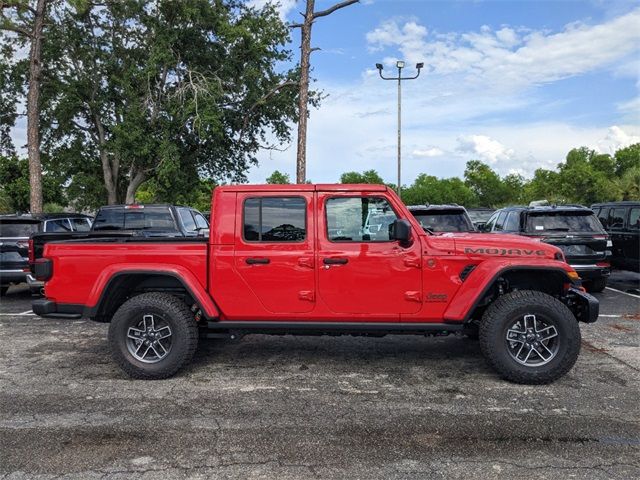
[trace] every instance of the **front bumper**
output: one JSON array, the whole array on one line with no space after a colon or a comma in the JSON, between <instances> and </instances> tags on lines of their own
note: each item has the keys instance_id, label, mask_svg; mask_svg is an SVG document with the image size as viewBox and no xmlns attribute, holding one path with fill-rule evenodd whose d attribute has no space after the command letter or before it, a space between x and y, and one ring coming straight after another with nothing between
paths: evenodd
<instances>
[{"instance_id":1,"label":"front bumper","mask_svg":"<svg viewBox=\"0 0 640 480\"><path fill-rule=\"evenodd\" d=\"M82 317L84 309L84 305L70 304L58 304L51 300L43 298L32 301L32 309L35 314L47 318L77 319Z\"/></svg>"},{"instance_id":2,"label":"front bumper","mask_svg":"<svg viewBox=\"0 0 640 480\"><path fill-rule=\"evenodd\" d=\"M578 321L589 323L593 323L597 321L599 314L599 301L593 296L583 291L576 288L570 288L567 294L567 299L566 303Z\"/></svg>"}]
</instances>

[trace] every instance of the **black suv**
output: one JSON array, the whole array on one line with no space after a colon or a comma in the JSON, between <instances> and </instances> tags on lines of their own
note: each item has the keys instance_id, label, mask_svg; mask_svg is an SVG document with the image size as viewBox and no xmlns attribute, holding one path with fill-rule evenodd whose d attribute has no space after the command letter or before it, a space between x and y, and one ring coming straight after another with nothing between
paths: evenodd
<instances>
[{"instance_id":1,"label":"black suv","mask_svg":"<svg viewBox=\"0 0 640 480\"><path fill-rule=\"evenodd\" d=\"M11 284L27 283L33 293L39 292L43 282L36 281L29 271L28 248L29 239L33 234L44 232L50 233L87 232L91 229L92 217L81 214L64 213L58 214L6 215L0 216L0 295L4 295Z\"/></svg>"},{"instance_id":2,"label":"black suv","mask_svg":"<svg viewBox=\"0 0 640 480\"><path fill-rule=\"evenodd\" d=\"M623 201L621 202L612 202L595 204L591 207L610 236L612 243L612 256L611 263L616 267L640 272L640 201Z\"/></svg>"},{"instance_id":3,"label":"black suv","mask_svg":"<svg viewBox=\"0 0 640 480\"><path fill-rule=\"evenodd\" d=\"M453 204L451 205L417 205L407 206L408 209L418 221L425 230L435 233L454 232L475 232L476 230L465 208L458 205Z\"/></svg>"},{"instance_id":4,"label":"black suv","mask_svg":"<svg viewBox=\"0 0 640 480\"><path fill-rule=\"evenodd\" d=\"M610 241L606 232L591 209L577 205L520 207L509 207L497 210L485 226L484 231L492 233L508 233L540 238L544 242L552 244L562 249L568 263L579 273L584 285L589 291L598 292L604 290L610 271Z\"/></svg>"},{"instance_id":5,"label":"black suv","mask_svg":"<svg viewBox=\"0 0 640 480\"><path fill-rule=\"evenodd\" d=\"M209 224L203 215L198 211L189 207L156 204L152 205L133 204L131 205L116 205L100 207L91 231L132 231L136 234L147 237L183 237L208 235Z\"/></svg>"}]
</instances>

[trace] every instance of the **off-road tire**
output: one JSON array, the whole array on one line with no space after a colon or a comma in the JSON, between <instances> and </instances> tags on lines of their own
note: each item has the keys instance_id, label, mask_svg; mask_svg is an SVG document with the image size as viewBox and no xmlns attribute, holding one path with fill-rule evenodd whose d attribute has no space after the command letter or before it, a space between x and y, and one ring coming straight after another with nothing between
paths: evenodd
<instances>
[{"instance_id":1,"label":"off-road tire","mask_svg":"<svg viewBox=\"0 0 640 480\"><path fill-rule=\"evenodd\" d=\"M198 328L193 314L184 302L172 295L163 293L146 293L134 297L125 302L116 312L112 319L109 329L109 343L112 357L122 370L132 378L141 379L162 379L170 377L191 361L197 347L198 339ZM144 363L135 358L127 348L127 331L139 319L148 314L161 315L170 326L172 333L172 341L171 348L167 356L155 363Z\"/></svg>"},{"instance_id":2,"label":"off-road tire","mask_svg":"<svg viewBox=\"0 0 640 480\"><path fill-rule=\"evenodd\" d=\"M599 278L601 279L592 280L584 283L586 290L591 293L600 293L606 288L607 284L607 278Z\"/></svg>"},{"instance_id":3,"label":"off-road tire","mask_svg":"<svg viewBox=\"0 0 640 480\"><path fill-rule=\"evenodd\" d=\"M574 365L580 352L581 336L577 320L567 306L550 295L538 291L522 290L503 295L486 309L480 325L480 348L487 362L504 378L515 383L528 384L545 384L553 382L567 373ZM515 320L530 314L542 316L552 322L558 333L558 350L555 356L546 364L538 366L523 365L515 361L509 353L506 338L507 331Z\"/></svg>"}]
</instances>

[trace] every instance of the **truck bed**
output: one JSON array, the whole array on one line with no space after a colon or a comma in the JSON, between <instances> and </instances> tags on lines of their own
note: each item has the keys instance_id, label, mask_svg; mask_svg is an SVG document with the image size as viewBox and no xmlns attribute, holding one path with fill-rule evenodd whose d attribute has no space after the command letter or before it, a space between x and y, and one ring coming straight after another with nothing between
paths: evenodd
<instances>
[{"instance_id":1,"label":"truck bed","mask_svg":"<svg viewBox=\"0 0 640 480\"><path fill-rule=\"evenodd\" d=\"M53 300L62 296L66 303L82 305L89 307L96 305L107 283L114 273L133 273L137 270L152 271L160 264L165 272L168 268L178 276L188 276L199 284L205 292L207 288L207 260L208 252L207 239L194 237L156 238L135 237L130 235L119 236L91 233L81 237L75 236L71 239L48 241L40 236L34 239L34 244L41 244L42 254L52 261L53 276L46 284L46 297Z\"/></svg>"}]
</instances>

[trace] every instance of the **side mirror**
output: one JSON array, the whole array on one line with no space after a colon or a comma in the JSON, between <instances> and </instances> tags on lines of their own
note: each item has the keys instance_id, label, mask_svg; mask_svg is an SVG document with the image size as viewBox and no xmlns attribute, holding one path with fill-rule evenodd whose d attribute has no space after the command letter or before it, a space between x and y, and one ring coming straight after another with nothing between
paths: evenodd
<instances>
[{"instance_id":1,"label":"side mirror","mask_svg":"<svg viewBox=\"0 0 640 480\"><path fill-rule=\"evenodd\" d=\"M399 241L401 246L408 246L411 242L411 225L409 221L405 219L396 219L390 226L390 238Z\"/></svg>"},{"instance_id":2,"label":"side mirror","mask_svg":"<svg viewBox=\"0 0 640 480\"><path fill-rule=\"evenodd\" d=\"M486 232L486 223L477 223L476 226L477 230L480 232Z\"/></svg>"}]
</instances>

